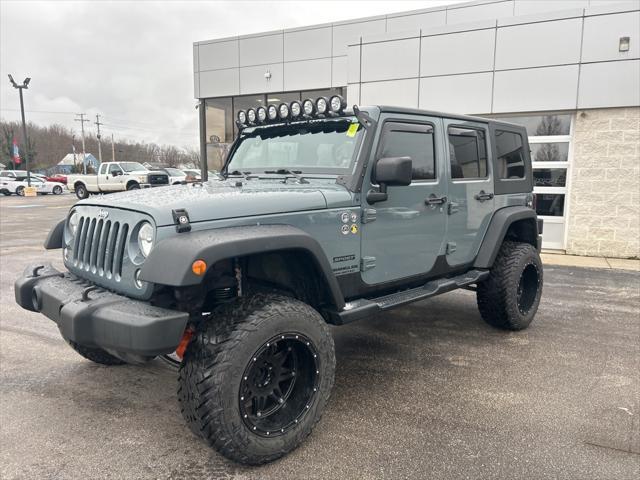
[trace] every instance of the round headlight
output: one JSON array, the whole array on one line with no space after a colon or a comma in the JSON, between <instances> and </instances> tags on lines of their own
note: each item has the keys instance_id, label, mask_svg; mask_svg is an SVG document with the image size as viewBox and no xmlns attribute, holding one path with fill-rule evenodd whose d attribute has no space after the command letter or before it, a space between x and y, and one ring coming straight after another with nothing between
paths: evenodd
<instances>
[{"instance_id":1,"label":"round headlight","mask_svg":"<svg viewBox=\"0 0 640 480\"><path fill-rule=\"evenodd\" d=\"M80 218L80 216L77 212L73 212L71 216L69 217L68 224L69 230L72 236L75 236L76 234Z\"/></svg>"},{"instance_id":2,"label":"round headlight","mask_svg":"<svg viewBox=\"0 0 640 480\"><path fill-rule=\"evenodd\" d=\"M265 108L263 107L259 107L257 110L257 115L259 122L265 122L267 117L267 112Z\"/></svg>"},{"instance_id":3,"label":"round headlight","mask_svg":"<svg viewBox=\"0 0 640 480\"><path fill-rule=\"evenodd\" d=\"M237 119L241 124L245 124L247 120L247 116L245 111L241 110L240 110L237 115Z\"/></svg>"},{"instance_id":4,"label":"round headlight","mask_svg":"<svg viewBox=\"0 0 640 480\"><path fill-rule=\"evenodd\" d=\"M317 113L322 115L326 114L328 106L328 101L326 97L319 97L316 101L316 109Z\"/></svg>"},{"instance_id":5,"label":"round headlight","mask_svg":"<svg viewBox=\"0 0 640 480\"><path fill-rule=\"evenodd\" d=\"M267 109L267 113L268 119L272 121L276 119L278 114L278 110L276 106L272 104L270 105L269 105Z\"/></svg>"},{"instance_id":6,"label":"round headlight","mask_svg":"<svg viewBox=\"0 0 640 480\"><path fill-rule=\"evenodd\" d=\"M151 250L153 246L154 230L151 224L145 221L140 228L138 232L138 244L141 252L143 256L147 257Z\"/></svg>"},{"instance_id":7,"label":"round headlight","mask_svg":"<svg viewBox=\"0 0 640 480\"><path fill-rule=\"evenodd\" d=\"M340 95L335 95L331 97L330 102L330 108L332 112L337 113L344 109L346 107L346 103Z\"/></svg>"},{"instance_id":8,"label":"round headlight","mask_svg":"<svg viewBox=\"0 0 640 480\"><path fill-rule=\"evenodd\" d=\"M286 119L289 115L289 106L285 103L281 103L278 109L280 118L282 119Z\"/></svg>"},{"instance_id":9,"label":"round headlight","mask_svg":"<svg viewBox=\"0 0 640 480\"><path fill-rule=\"evenodd\" d=\"M290 105L291 116L294 118L300 116L301 112L301 104L297 101L292 101Z\"/></svg>"},{"instance_id":10,"label":"round headlight","mask_svg":"<svg viewBox=\"0 0 640 480\"><path fill-rule=\"evenodd\" d=\"M312 115L314 112L315 107L314 103L312 99L308 99L304 100L303 105L302 104L304 114L308 116Z\"/></svg>"},{"instance_id":11,"label":"round headlight","mask_svg":"<svg viewBox=\"0 0 640 480\"><path fill-rule=\"evenodd\" d=\"M255 123L256 119L256 112L254 109L250 109L248 110L247 111L247 118L250 124L251 123Z\"/></svg>"}]
</instances>

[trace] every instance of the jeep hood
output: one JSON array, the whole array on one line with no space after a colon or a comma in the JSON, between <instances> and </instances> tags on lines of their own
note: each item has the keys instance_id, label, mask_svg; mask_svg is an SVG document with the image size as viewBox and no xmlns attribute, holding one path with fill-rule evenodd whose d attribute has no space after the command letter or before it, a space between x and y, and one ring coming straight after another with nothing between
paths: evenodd
<instances>
[{"instance_id":1,"label":"jeep hood","mask_svg":"<svg viewBox=\"0 0 640 480\"><path fill-rule=\"evenodd\" d=\"M174 224L172 209L186 209L192 223L204 221L301 211L352 206L352 197L345 187L338 185L333 181L311 179L308 184L300 184L292 179L283 184L283 178L277 179L253 179L240 182L240 179L214 180L201 184L199 183L151 188L97 196L82 200L79 204L118 208L146 213L153 217L158 227Z\"/></svg>"}]
</instances>

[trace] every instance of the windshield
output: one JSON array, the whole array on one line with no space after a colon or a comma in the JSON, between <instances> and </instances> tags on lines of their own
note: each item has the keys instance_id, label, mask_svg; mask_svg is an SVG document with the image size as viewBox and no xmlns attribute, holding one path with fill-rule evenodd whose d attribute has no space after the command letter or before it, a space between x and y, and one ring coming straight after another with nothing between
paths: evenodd
<instances>
[{"instance_id":1,"label":"windshield","mask_svg":"<svg viewBox=\"0 0 640 480\"><path fill-rule=\"evenodd\" d=\"M355 118L320 120L274 127L255 128L243 134L228 166L228 172L241 171L241 172L262 173L266 171L287 170L306 173L324 173L337 174L344 173L352 168L364 130Z\"/></svg>"},{"instance_id":2,"label":"windshield","mask_svg":"<svg viewBox=\"0 0 640 480\"><path fill-rule=\"evenodd\" d=\"M147 169L141 164L137 162L120 162L119 164L122 169L126 172L139 171L146 171Z\"/></svg>"}]
</instances>

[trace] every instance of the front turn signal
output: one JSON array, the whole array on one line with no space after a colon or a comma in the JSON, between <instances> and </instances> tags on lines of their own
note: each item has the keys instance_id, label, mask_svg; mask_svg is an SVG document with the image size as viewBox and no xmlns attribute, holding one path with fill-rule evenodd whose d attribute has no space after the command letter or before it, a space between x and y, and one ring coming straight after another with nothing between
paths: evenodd
<instances>
[{"instance_id":1,"label":"front turn signal","mask_svg":"<svg viewBox=\"0 0 640 480\"><path fill-rule=\"evenodd\" d=\"M192 267L192 271L195 275L200 276L204 275L206 271L207 267L207 265L205 261L201 260L197 260L193 262Z\"/></svg>"}]
</instances>

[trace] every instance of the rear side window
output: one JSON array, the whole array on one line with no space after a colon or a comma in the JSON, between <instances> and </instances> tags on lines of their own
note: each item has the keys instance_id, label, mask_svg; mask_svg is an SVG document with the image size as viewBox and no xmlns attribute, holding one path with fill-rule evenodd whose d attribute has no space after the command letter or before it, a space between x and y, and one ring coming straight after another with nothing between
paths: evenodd
<instances>
[{"instance_id":1,"label":"rear side window","mask_svg":"<svg viewBox=\"0 0 640 480\"><path fill-rule=\"evenodd\" d=\"M525 176L525 157L522 137L519 133L495 129L495 139L497 158L497 169L496 176L501 179L523 179Z\"/></svg>"},{"instance_id":2,"label":"rear side window","mask_svg":"<svg viewBox=\"0 0 640 480\"><path fill-rule=\"evenodd\" d=\"M486 135L485 131L481 129L454 127L449 127L448 132L450 161L452 178L457 179L484 178L487 176L487 156Z\"/></svg>"},{"instance_id":3,"label":"rear side window","mask_svg":"<svg viewBox=\"0 0 640 480\"><path fill-rule=\"evenodd\" d=\"M429 125L406 125L406 129L402 124L388 124L388 128L385 134L382 151L378 158L400 157L411 156L413 168L412 179L417 180L428 180L436 178L433 127Z\"/></svg>"},{"instance_id":4,"label":"rear side window","mask_svg":"<svg viewBox=\"0 0 640 480\"><path fill-rule=\"evenodd\" d=\"M100 174L106 174L107 168L107 164L102 164L100 168Z\"/></svg>"}]
</instances>

